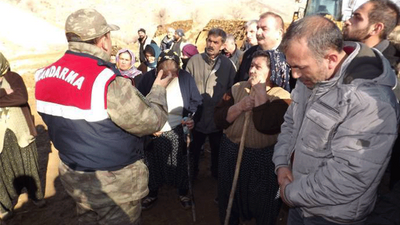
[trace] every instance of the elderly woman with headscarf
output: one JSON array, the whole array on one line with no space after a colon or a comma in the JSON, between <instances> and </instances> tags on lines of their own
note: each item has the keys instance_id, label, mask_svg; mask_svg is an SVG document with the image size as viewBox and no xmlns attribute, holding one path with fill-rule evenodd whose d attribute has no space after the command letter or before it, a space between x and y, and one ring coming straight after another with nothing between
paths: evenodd
<instances>
[{"instance_id":1,"label":"elderly woman with headscarf","mask_svg":"<svg viewBox=\"0 0 400 225\"><path fill-rule=\"evenodd\" d=\"M152 43L148 45L147 45L143 51L143 52L145 56L145 62L142 63L138 68L142 73L143 74L144 74L149 71L156 68L158 59L161 52L160 48L156 45L156 44Z\"/></svg>"},{"instance_id":2,"label":"elderly woman with headscarf","mask_svg":"<svg viewBox=\"0 0 400 225\"><path fill-rule=\"evenodd\" d=\"M142 72L135 67L134 65L135 61L135 57L133 52L128 49L122 49L117 52L116 57L116 65L120 72L122 76L126 77L131 79L133 85L137 84L139 79L140 79Z\"/></svg>"},{"instance_id":3,"label":"elderly woman with headscarf","mask_svg":"<svg viewBox=\"0 0 400 225\"><path fill-rule=\"evenodd\" d=\"M9 217L18 198L23 188L27 189L29 198L32 199L35 204L44 205L43 195L39 175L38 155L35 141L36 131L28 102L28 95L26 87L20 75L11 71L9 64L5 57L0 52L0 153L0 210L4 218Z\"/></svg>"},{"instance_id":4,"label":"elderly woman with headscarf","mask_svg":"<svg viewBox=\"0 0 400 225\"><path fill-rule=\"evenodd\" d=\"M186 44L182 49L182 53L181 57L182 63L182 69L186 70L186 66L191 57L199 53L196 46L192 44Z\"/></svg>"},{"instance_id":5,"label":"elderly woman with headscarf","mask_svg":"<svg viewBox=\"0 0 400 225\"><path fill-rule=\"evenodd\" d=\"M278 62L273 58L273 52L259 50L254 53L249 71L249 80L236 83L223 97L219 104L215 107L214 120L218 127L224 129L224 134L221 140L219 157L218 194L219 211L221 223L224 221L236 165L241 139L244 134L244 149L241 163L240 172L229 224L239 224L239 220L246 221L255 218L257 224L270 225L274 224L280 209L281 201L277 196L279 185L274 171L275 167L272 161L273 152L281 126L284 120L284 115L291 101L289 92L282 87L278 81L275 67ZM243 129L247 129L247 133L243 133Z\"/></svg>"},{"instance_id":6,"label":"elderly woman with headscarf","mask_svg":"<svg viewBox=\"0 0 400 225\"><path fill-rule=\"evenodd\" d=\"M159 188L164 184L168 184L178 188L180 204L186 209L190 208L191 204L191 200L188 194L189 179L188 174L187 149L187 143L185 143L187 135L184 130L193 128L194 124L198 117L194 116L194 119L184 119L185 117L189 118L198 111L199 106L202 102L202 97L198 90L193 77L187 72L179 67L180 61L179 57L172 49L167 52L162 52L160 56L157 68L143 75L142 81L137 88L143 95L147 95L150 91L157 74L161 71L164 73L172 73L174 77L166 89L168 112L168 120L160 131L154 134L151 138L151 143L144 149L145 161L149 169L149 188L150 192L147 197L142 200L142 209L145 210L151 208L157 200Z\"/></svg>"}]
</instances>

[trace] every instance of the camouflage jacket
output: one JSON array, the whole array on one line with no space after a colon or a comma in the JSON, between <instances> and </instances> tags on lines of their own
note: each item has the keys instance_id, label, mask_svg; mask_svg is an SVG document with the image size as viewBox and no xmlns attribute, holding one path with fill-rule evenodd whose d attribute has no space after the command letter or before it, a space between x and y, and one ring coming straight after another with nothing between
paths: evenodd
<instances>
[{"instance_id":1,"label":"camouflage jacket","mask_svg":"<svg viewBox=\"0 0 400 225\"><path fill-rule=\"evenodd\" d=\"M168 118L166 96L166 89L157 85L153 86L146 99L135 87L133 87L130 80L121 76L117 76L115 80L111 82L108 88L107 97L108 114L114 123L124 130L137 136L142 136L154 133L162 128ZM76 52L87 53L102 59L108 62L110 57L102 50L90 44L75 42L69 42L69 50Z\"/></svg>"}]
</instances>

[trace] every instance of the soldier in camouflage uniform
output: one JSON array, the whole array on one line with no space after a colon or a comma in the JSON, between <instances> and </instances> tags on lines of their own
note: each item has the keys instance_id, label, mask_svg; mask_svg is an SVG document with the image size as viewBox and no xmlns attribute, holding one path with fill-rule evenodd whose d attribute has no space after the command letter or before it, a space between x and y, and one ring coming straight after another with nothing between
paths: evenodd
<instances>
[{"instance_id":1,"label":"soldier in camouflage uniform","mask_svg":"<svg viewBox=\"0 0 400 225\"><path fill-rule=\"evenodd\" d=\"M69 49L62 58L48 67L38 70L35 76L36 82L36 89L37 109L48 127L50 137L54 145L59 151L61 162L59 167L60 177L67 192L76 201L79 224L140 224L141 207L140 203L141 199L148 194L148 170L142 159L143 144L139 136L151 134L161 129L167 119L166 87L171 79L171 75L161 79L164 72L160 71L149 94L144 98L131 84L130 80L121 76L117 70L109 63L111 48L111 42L110 31L119 30L117 26L108 24L102 15L93 9L81 9L71 14L67 19L65 28Z\"/></svg>"}]
</instances>

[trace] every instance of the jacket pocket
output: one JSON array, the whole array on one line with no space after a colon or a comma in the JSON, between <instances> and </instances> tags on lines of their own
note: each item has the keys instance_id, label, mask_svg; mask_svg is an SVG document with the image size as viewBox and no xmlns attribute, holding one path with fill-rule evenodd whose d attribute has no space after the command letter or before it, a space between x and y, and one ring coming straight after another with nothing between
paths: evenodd
<instances>
[{"instance_id":1,"label":"jacket pocket","mask_svg":"<svg viewBox=\"0 0 400 225\"><path fill-rule=\"evenodd\" d=\"M326 103L322 102L315 102L306 113L302 128L302 136L301 140L304 146L308 150L307 152L312 152L314 156L319 157L325 157L332 153L329 150L330 141L334 133L337 124L339 120L339 112L333 107Z\"/></svg>"}]
</instances>

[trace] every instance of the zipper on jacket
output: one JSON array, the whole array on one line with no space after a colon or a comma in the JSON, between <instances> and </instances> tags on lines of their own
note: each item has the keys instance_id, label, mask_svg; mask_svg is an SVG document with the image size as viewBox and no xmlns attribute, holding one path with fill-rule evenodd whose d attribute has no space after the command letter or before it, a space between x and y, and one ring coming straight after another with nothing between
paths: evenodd
<instances>
[{"instance_id":1,"label":"zipper on jacket","mask_svg":"<svg viewBox=\"0 0 400 225\"><path fill-rule=\"evenodd\" d=\"M337 113L338 115L339 113L339 111L335 108L329 105L322 101L318 101L321 105L329 109L330 110L331 110Z\"/></svg>"}]
</instances>

